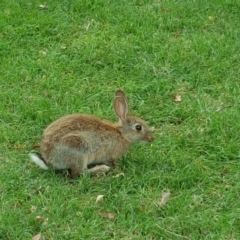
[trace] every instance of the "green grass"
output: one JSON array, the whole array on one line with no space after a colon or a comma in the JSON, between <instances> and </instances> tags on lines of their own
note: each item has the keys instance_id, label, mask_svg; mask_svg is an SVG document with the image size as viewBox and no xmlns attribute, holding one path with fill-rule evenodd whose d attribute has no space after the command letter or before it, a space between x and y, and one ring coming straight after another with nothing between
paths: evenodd
<instances>
[{"instance_id":1,"label":"green grass","mask_svg":"<svg viewBox=\"0 0 240 240\"><path fill-rule=\"evenodd\" d=\"M218 1L172 1L144 0L114 1L100 0L53 1L1 0L0 5L0 193L1 200L0 219L0 239L30 239L40 232L42 240L51 239L205 239L228 240L240 239L240 138L240 90L239 86L240 66L239 40L240 36L240 3L234 0ZM39 143L44 127L61 116L76 112L93 114L112 121L116 120L112 106L113 94L117 88L124 89L128 96L133 113L145 119L150 125L155 127L155 140L152 144L136 145L118 162L118 168L107 175L92 177L85 175L72 182L65 177L50 171L43 171L30 162L27 155L33 145ZM162 207L158 206L161 193L171 191L170 200ZM181 95L182 102L174 102L175 95ZM104 199L96 204L96 197L104 194ZM114 213L114 219L105 218L106 213ZM113 177L123 172L125 176Z\"/></svg>"}]
</instances>

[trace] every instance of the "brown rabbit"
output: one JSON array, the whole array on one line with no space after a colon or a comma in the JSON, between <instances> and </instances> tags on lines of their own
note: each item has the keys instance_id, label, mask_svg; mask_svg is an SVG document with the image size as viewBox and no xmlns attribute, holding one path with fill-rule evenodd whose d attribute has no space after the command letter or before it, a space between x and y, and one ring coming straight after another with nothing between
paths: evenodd
<instances>
[{"instance_id":1,"label":"brown rabbit","mask_svg":"<svg viewBox=\"0 0 240 240\"><path fill-rule=\"evenodd\" d=\"M139 118L130 115L127 100L123 91L119 90L115 92L114 107L115 112L120 121L116 124L103 120L91 115L74 114L63 117L55 121L47 127L43 133L40 145L41 154L35 153L30 153L29 156L37 165L44 169L51 167L55 169L70 169L70 176L73 178L84 172L88 172L94 174L106 172L115 165L116 160L126 152L132 144L143 141L146 142L151 142L153 139L153 135L145 122ZM93 166L92 169L88 167Z\"/></svg>"}]
</instances>

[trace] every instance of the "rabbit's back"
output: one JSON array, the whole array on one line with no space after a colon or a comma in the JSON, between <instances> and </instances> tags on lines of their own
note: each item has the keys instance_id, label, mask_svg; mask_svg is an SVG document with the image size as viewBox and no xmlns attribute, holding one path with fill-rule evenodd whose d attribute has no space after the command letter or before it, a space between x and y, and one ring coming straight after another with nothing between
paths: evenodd
<instances>
[{"instance_id":1,"label":"rabbit's back","mask_svg":"<svg viewBox=\"0 0 240 240\"><path fill-rule=\"evenodd\" d=\"M65 148L70 154L72 150L73 151L79 151L79 154L84 154L88 159L88 163L109 161L112 159L116 159L122 155L122 154L130 145L123 137L117 126L108 122L106 123L100 119L96 117L89 115L74 114L63 117L57 120L48 126L44 132L42 138L40 146L42 155L46 162L51 163L52 159L56 156L60 157Z\"/></svg>"}]
</instances>

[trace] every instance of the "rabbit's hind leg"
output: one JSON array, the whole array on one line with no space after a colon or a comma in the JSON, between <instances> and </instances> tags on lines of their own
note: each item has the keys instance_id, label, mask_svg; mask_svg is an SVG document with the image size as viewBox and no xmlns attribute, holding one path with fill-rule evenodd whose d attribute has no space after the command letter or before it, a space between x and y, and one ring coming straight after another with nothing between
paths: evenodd
<instances>
[{"instance_id":1,"label":"rabbit's hind leg","mask_svg":"<svg viewBox=\"0 0 240 240\"><path fill-rule=\"evenodd\" d=\"M84 172L87 167L87 160L85 156L78 150L70 147L64 146L57 146L52 152L52 154L50 158L50 162L54 169L67 169L71 171L69 171L71 179L72 178L77 178L80 174Z\"/></svg>"}]
</instances>

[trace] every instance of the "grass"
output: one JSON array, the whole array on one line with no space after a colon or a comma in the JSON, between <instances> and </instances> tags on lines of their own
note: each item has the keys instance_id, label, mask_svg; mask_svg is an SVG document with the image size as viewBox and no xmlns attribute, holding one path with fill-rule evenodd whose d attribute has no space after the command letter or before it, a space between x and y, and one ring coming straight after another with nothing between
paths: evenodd
<instances>
[{"instance_id":1,"label":"grass","mask_svg":"<svg viewBox=\"0 0 240 240\"><path fill-rule=\"evenodd\" d=\"M43 239L206 239L231 240L240 238L240 161L239 141L240 123L240 90L239 86L240 60L239 42L240 32L239 18L240 4L235 0L221 1L165 1L149 0L113 1L96 0L82 1L53 1L2 0L0 4L0 102L0 178L1 184L0 239L31 239L39 233ZM155 127L155 141L150 145L135 145L118 163L118 168L107 175L92 177L85 175L72 182L63 176L50 171L43 171L29 161L27 154L33 145L39 142L43 129L54 120L69 113L87 113L115 121L112 103L114 91L119 88L124 89L128 95L132 112L148 121L150 125ZM160 208L159 202L162 192L172 192L168 202ZM104 194L104 199L96 204L96 197ZM174 102L176 95L181 95L182 101ZM113 177L123 172L125 176Z\"/></svg>"}]
</instances>

